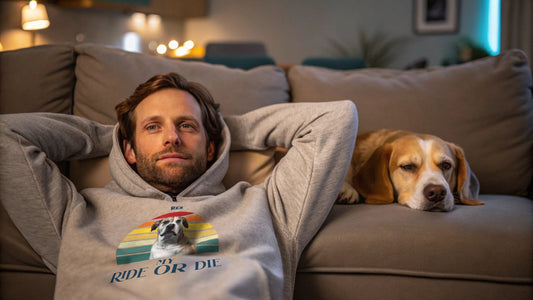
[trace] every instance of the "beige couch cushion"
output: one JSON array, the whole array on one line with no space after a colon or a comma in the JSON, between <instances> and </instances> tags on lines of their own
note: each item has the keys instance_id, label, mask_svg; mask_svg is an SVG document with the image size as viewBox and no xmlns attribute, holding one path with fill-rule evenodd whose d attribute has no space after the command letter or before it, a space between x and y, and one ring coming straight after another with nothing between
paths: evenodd
<instances>
[{"instance_id":1,"label":"beige couch cushion","mask_svg":"<svg viewBox=\"0 0 533 300\"><path fill-rule=\"evenodd\" d=\"M200 82L210 90L216 102L220 103L222 115L241 114L260 107L289 101L288 83L284 71L276 66L263 66L247 71L199 62L190 62L127 52L95 45L81 45L75 47L78 54L76 69L77 82L75 92L74 114L80 116L108 124L116 123L114 107L118 103L131 95L137 86L154 75L163 73L176 72L190 80ZM275 166L274 149L265 151L243 151L230 153L229 169L223 183L228 187L239 181L244 180L253 184L262 182ZM71 178L78 188L101 187L111 179L108 168L107 159L93 159L72 163L70 169Z\"/></svg>"},{"instance_id":2,"label":"beige couch cushion","mask_svg":"<svg viewBox=\"0 0 533 300\"><path fill-rule=\"evenodd\" d=\"M94 45L80 45L75 48L78 55L77 59L76 72L77 81L75 91L74 114L108 124L114 124L116 120L114 109L115 105L131 95L137 86L154 75L164 73L175 72L184 76L189 80L198 82L206 86L213 96L216 102L220 103L222 115L241 114L263 106L289 101L289 89L285 74L282 69L274 66L263 66L247 71L199 62L192 62L127 52L120 50Z\"/></svg>"},{"instance_id":3,"label":"beige couch cushion","mask_svg":"<svg viewBox=\"0 0 533 300\"><path fill-rule=\"evenodd\" d=\"M72 113L72 99L75 80L74 73L75 58L73 48L66 45L45 45L31 48L0 52L0 113L46 112L67 113Z\"/></svg>"},{"instance_id":4,"label":"beige couch cushion","mask_svg":"<svg viewBox=\"0 0 533 300\"><path fill-rule=\"evenodd\" d=\"M396 299L404 293L406 299L530 299L533 291L533 256L533 201L522 197L493 195L481 195L480 199L486 203L482 206L458 206L453 212L443 213L417 211L396 204L386 205L335 205L320 231L302 254L298 269L298 276L307 275L307 282L315 284L296 288L298 295L314 295L313 299L341 299L335 296L351 294L356 288L361 299ZM408 293L401 287L403 279L410 281L413 289ZM329 280L336 280L328 287L324 286Z\"/></svg>"},{"instance_id":5,"label":"beige couch cushion","mask_svg":"<svg viewBox=\"0 0 533 300\"><path fill-rule=\"evenodd\" d=\"M498 193L516 195L526 195L533 176L533 103L531 95L532 81L525 54L517 49L499 55L460 65L411 71L370 69L343 72L314 67L297 66L290 69L288 75L294 102L351 99L357 104L360 123L359 129L362 133L382 128L403 129L434 134L460 145L465 149L467 158L480 181L482 193Z\"/></svg>"}]
</instances>

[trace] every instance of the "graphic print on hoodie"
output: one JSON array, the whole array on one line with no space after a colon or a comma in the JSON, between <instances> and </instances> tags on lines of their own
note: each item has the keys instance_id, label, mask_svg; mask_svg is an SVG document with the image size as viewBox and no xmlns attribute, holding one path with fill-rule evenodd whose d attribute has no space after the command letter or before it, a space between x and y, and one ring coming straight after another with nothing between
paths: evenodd
<instances>
[{"instance_id":1,"label":"graphic print on hoodie","mask_svg":"<svg viewBox=\"0 0 533 300\"><path fill-rule=\"evenodd\" d=\"M188 244L194 248L194 252L184 252L181 246L178 248L186 254L197 254L219 252L219 247L218 234L211 224L210 224L199 215L193 212L181 211L177 211L158 216L140 225L131 231L122 241L119 245L116 252L116 259L117 265L127 264L152 259L168 257L180 255L179 251L172 254L161 254L158 247L158 243L165 244L165 241L160 241L165 233L174 242L182 240L186 240ZM177 219L180 225L170 224L170 226L165 226L165 222L169 223ZM176 231L185 236L181 238L175 234ZM160 233L159 226L164 226Z\"/></svg>"}]
</instances>

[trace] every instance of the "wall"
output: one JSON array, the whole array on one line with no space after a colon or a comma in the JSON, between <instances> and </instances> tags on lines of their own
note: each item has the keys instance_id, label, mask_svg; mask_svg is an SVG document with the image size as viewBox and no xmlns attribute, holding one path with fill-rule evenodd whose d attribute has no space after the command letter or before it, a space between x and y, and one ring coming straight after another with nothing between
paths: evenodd
<instances>
[{"instance_id":1,"label":"wall","mask_svg":"<svg viewBox=\"0 0 533 300\"><path fill-rule=\"evenodd\" d=\"M487 0L460 0L460 30L457 34L437 35L414 35L412 26L414 1L410 0L292 0L288 1L284 0L209 0L208 18L187 19L184 24L185 37L204 44L210 41L235 40L251 40L264 42L270 55L280 64L300 63L305 57L318 56L340 56L334 43L341 43L345 48L358 49L358 33L362 31L371 36L382 32L387 34L387 38L394 39L398 38L403 41L395 51L395 58L390 67L401 68L419 58L426 57L431 65L439 65L444 59L457 57L456 46L461 37L468 37L479 43L486 31Z\"/></svg>"},{"instance_id":2,"label":"wall","mask_svg":"<svg viewBox=\"0 0 533 300\"><path fill-rule=\"evenodd\" d=\"M386 39L401 39L400 43L391 51L394 55L394 60L387 66L395 68L403 68L408 64L420 58L427 58L430 65L439 65L446 59L457 59L457 44L463 36L484 44L487 27L487 0L460 0L460 30L457 34L435 35L417 35L413 33L413 0L258 0L208 0L208 9L207 16L182 20L164 18L161 26L156 32L146 29L138 30L142 39L142 52L149 52L148 43L153 40L160 42L172 39L184 40L191 39L201 46L210 41L225 41L248 40L264 42L270 55L280 64L289 64L300 63L304 58L314 56L340 56L339 46L356 54L359 46L360 32L373 37L383 32ZM49 4L47 5L51 26L47 29L36 32L36 43L81 42L97 43L121 47L124 33L136 30L131 23L131 14L104 10L62 8ZM31 34L20 29L20 9L25 1L0 1L0 40L6 50L30 45Z\"/></svg>"},{"instance_id":3,"label":"wall","mask_svg":"<svg viewBox=\"0 0 533 300\"><path fill-rule=\"evenodd\" d=\"M182 21L169 18L163 18L159 26L153 28L146 25L140 26L133 23L130 13L111 10L61 7L51 4L46 4L48 16L50 21L50 27L35 32L35 41L36 45L50 43L97 43L122 48L124 35L129 32L136 31L141 39L141 51L149 52L148 45L150 41L163 42L182 38ZM21 7L28 3L24 1L1 1L0 6L0 41L3 45L5 50L31 46L31 33L21 29Z\"/></svg>"}]
</instances>

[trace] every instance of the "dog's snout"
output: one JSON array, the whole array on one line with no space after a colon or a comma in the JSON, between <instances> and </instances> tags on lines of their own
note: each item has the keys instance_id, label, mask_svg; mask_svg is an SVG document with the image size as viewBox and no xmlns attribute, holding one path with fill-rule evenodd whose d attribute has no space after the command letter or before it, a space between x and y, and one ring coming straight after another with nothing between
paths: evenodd
<instances>
[{"instance_id":1,"label":"dog's snout","mask_svg":"<svg viewBox=\"0 0 533 300\"><path fill-rule=\"evenodd\" d=\"M426 199L432 202L438 202L443 200L446 196L446 190L444 186L440 185L429 184L424 188L423 192Z\"/></svg>"}]
</instances>

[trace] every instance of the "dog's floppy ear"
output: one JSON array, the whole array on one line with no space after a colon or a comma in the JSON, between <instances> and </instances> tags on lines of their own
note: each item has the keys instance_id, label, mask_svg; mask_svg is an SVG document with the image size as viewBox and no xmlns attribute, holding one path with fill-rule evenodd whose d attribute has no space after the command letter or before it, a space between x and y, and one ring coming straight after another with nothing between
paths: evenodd
<instances>
[{"instance_id":1,"label":"dog's floppy ear","mask_svg":"<svg viewBox=\"0 0 533 300\"><path fill-rule=\"evenodd\" d=\"M464 152L462 148L454 144L450 143L450 145L455 152L456 156L457 164L457 168L456 172L457 176L457 184L454 191L457 195L456 199L459 203L469 205L481 205L485 204L477 199L479 195L479 182L477 178L470 168L465 156Z\"/></svg>"},{"instance_id":2,"label":"dog's floppy ear","mask_svg":"<svg viewBox=\"0 0 533 300\"><path fill-rule=\"evenodd\" d=\"M157 220L159 221L154 222L152 226L151 227L151 231L153 231L158 228L162 221L162 219Z\"/></svg>"},{"instance_id":3,"label":"dog's floppy ear","mask_svg":"<svg viewBox=\"0 0 533 300\"><path fill-rule=\"evenodd\" d=\"M181 217L182 225L186 228L188 228L188 222L186 218L185 217Z\"/></svg>"},{"instance_id":4,"label":"dog's floppy ear","mask_svg":"<svg viewBox=\"0 0 533 300\"><path fill-rule=\"evenodd\" d=\"M354 186L361 196L365 198L365 202L371 204L386 204L394 202L394 192L391 180L389 174L389 163L393 147L391 144L386 144L376 149L369 159L364 164L354 176L353 181Z\"/></svg>"}]
</instances>

